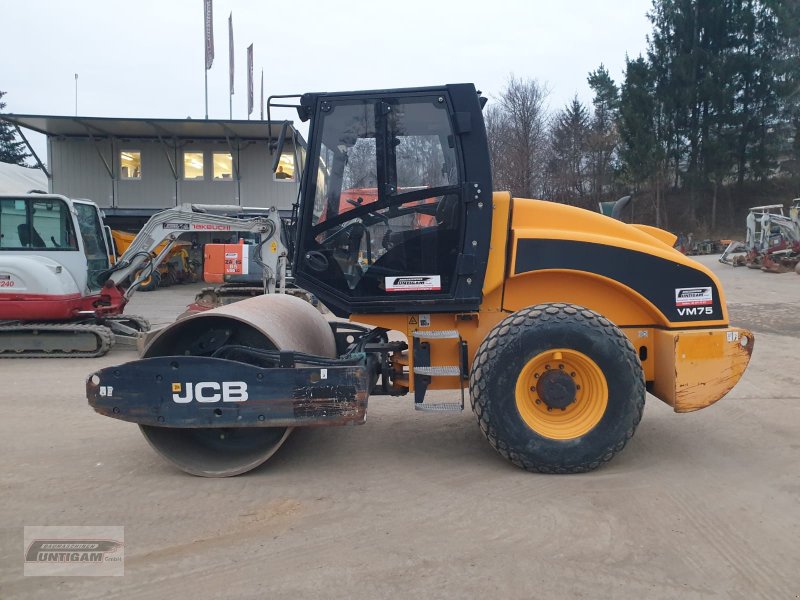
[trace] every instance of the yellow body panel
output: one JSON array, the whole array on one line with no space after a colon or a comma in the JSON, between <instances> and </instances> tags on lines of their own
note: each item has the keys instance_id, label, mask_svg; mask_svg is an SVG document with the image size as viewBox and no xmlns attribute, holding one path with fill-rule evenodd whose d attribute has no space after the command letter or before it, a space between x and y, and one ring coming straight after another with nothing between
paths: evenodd
<instances>
[{"instance_id":1,"label":"yellow body panel","mask_svg":"<svg viewBox=\"0 0 800 600\"><path fill-rule=\"evenodd\" d=\"M417 329L457 330L468 346L469 368L480 344L491 329L512 312L537 304L555 302L576 304L598 312L619 326L634 345L652 393L679 412L698 410L716 402L736 384L747 366L753 346L753 335L749 331L728 327L727 307L719 281L710 270L672 248L674 236L668 232L645 226L631 226L596 213L544 201L511 198L508 193L494 192L492 236L483 289L483 303L475 313L385 314L351 314L351 320L401 332L409 342L408 357L398 361L398 368L409 365L408 389L414 390L412 332ZM625 249L645 254L704 273L716 285L721 312L715 320L672 322L647 298L619 281L588 271L560 269L547 269L516 273L518 242L526 239L579 241ZM458 339L429 340L432 366L459 365ZM428 389L457 389L467 385L460 377L433 377Z\"/></svg>"},{"instance_id":2,"label":"yellow body panel","mask_svg":"<svg viewBox=\"0 0 800 600\"><path fill-rule=\"evenodd\" d=\"M650 302L639 294L615 281L595 274L563 270L545 270L526 273L511 277L506 284L503 306L508 312L513 312L532 305L550 302L562 302L580 305L600 313L621 327L634 325L651 326L665 326L669 323Z\"/></svg>"},{"instance_id":3,"label":"yellow body panel","mask_svg":"<svg viewBox=\"0 0 800 600\"><path fill-rule=\"evenodd\" d=\"M483 299L481 310L492 311L502 310L503 292L506 279L506 265L509 225L512 201L510 193L506 192L494 192L492 203L492 230L489 254L483 288Z\"/></svg>"},{"instance_id":4,"label":"yellow body panel","mask_svg":"<svg viewBox=\"0 0 800 600\"><path fill-rule=\"evenodd\" d=\"M653 381L655 377L654 344L653 328L627 327L620 328L630 340L637 352L640 358L640 362L643 368L645 379L647 381Z\"/></svg>"},{"instance_id":5,"label":"yellow body panel","mask_svg":"<svg viewBox=\"0 0 800 600\"><path fill-rule=\"evenodd\" d=\"M727 325L728 319L726 303L718 278L706 267L679 252L654 235L643 230L599 214L569 206L542 201L514 198L513 205L511 254L509 265L517 264L518 242L523 239L536 239L578 241L604 245L639 252L702 272L716 285L722 312L716 320L707 320L679 323L680 327ZM577 294L585 295L585 290L573 290L571 285L558 284L556 290L548 290L535 279L542 271L517 274L512 271L505 292L507 299L517 285L523 288L516 295L529 293L532 300L526 306L543 301L539 297L559 295L561 302L574 302L570 298ZM632 312L629 318L617 311L617 319L612 319L618 326L654 324L672 326L671 322L664 318L654 322L641 322L636 320L640 315ZM632 301L645 300L628 288ZM535 278L522 283L513 281L517 277ZM504 309L519 310L515 305L504 303ZM602 293L596 293L597 302L602 301ZM591 304L583 304L588 307L603 313ZM674 287L681 287L680 282L676 282Z\"/></svg>"},{"instance_id":6,"label":"yellow body panel","mask_svg":"<svg viewBox=\"0 0 800 600\"><path fill-rule=\"evenodd\" d=\"M677 236L665 230L642 224L632 224L632 226L652 236L661 241L668 246L673 247L678 238Z\"/></svg>"},{"instance_id":7,"label":"yellow body panel","mask_svg":"<svg viewBox=\"0 0 800 600\"><path fill-rule=\"evenodd\" d=\"M655 395L668 404L677 412L690 412L704 408L719 400L735 386L749 363L755 341L751 332L740 328L702 329L678 331L655 330L655 378L652 391Z\"/></svg>"}]
</instances>

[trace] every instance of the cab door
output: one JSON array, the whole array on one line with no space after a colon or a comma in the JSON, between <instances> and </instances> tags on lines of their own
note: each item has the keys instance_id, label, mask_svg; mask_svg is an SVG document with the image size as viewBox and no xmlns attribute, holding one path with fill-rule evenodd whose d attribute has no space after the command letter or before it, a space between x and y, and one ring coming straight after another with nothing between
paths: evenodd
<instances>
[{"instance_id":1,"label":"cab door","mask_svg":"<svg viewBox=\"0 0 800 600\"><path fill-rule=\"evenodd\" d=\"M107 245L104 227L98 207L92 202L86 202L75 200L73 205L77 219L77 223L87 264L87 290L96 291L102 287L97 276L110 268L110 251Z\"/></svg>"},{"instance_id":2,"label":"cab door","mask_svg":"<svg viewBox=\"0 0 800 600\"><path fill-rule=\"evenodd\" d=\"M488 156L479 97L472 85L412 90L394 90L379 94L325 94L303 99L313 109L309 161L303 184L299 234L295 260L295 273L299 284L314 293L338 315L360 312L407 312L426 304L426 311L476 310L479 305L491 226L491 185Z\"/></svg>"}]
</instances>

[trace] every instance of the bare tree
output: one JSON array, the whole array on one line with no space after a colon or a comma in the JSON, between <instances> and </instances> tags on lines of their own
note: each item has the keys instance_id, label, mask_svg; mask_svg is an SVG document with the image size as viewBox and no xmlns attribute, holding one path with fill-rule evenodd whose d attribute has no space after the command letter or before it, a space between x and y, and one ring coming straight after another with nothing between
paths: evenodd
<instances>
[{"instance_id":1,"label":"bare tree","mask_svg":"<svg viewBox=\"0 0 800 600\"><path fill-rule=\"evenodd\" d=\"M508 149L508 120L500 104L492 104L485 110L484 117L488 141L491 166L495 189L509 190L511 178L509 172L506 156Z\"/></svg>"},{"instance_id":2,"label":"bare tree","mask_svg":"<svg viewBox=\"0 0 800 600\"><path fill-rule=\"evenodd\" d=\"M511 75L498 100L498 105L490 109L486 116L495 185L496 189L509 189L514 196L536 198L544 188L547 131L545 100L549 91L535 79L521 79Z\"/></svg>"}]
</instances>

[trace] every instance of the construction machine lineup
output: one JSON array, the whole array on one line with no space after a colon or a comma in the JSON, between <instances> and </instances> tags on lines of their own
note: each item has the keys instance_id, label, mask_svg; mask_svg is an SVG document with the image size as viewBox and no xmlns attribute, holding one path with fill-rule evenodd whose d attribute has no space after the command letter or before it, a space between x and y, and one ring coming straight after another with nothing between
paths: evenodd
<instances>
[{"instance_id":1,"label":"construction machine lineup","mask_svg":"<svg viewBox=\"0 0 800 600\"><path fill-rule=\"evenodd\" d=\"M743 266L773 273L782 273L794 270L800 276L800 198L796 198L791 201L787 216L783 204L750 207L746 220L746 233L745 242L732 241L720 257L720 262L734 266Z\"/></svg>"},{"instance_id":2,"label":"construction machine lineup","mask_svg":"<svg viewBox=\"0 0 800 600\"><path fill-rule=\"evenodd\" d=\"M273 208L259 217L243 219L218 213L232 208L207 205L185 205L159 212L151 218L134 238L126 240L127 246L121 256L115 255L113 239L96 204L87 200L72 200L59 195L32 194L0 197L0 341L0 358L96 357L107 353L115 343L135 343L151 328L145 318L122 314L129 299L142 283L157 277L159 266L181 245L180 235L206 231L251 233L262 237L265 242L274 237L273 244L262 253L263 243L257 247L255 260L262 266L264 292L274 291L276 282L283 279L279 271L285 267L285 251L275 233L280 231L280 219ZM231 271L241 270L241 259L229 261Z\"/></svg>"},{"instance_id":3,"label":"construction machine lineup","mask_svg":"<svg viewBox=\"0 0 800 600\"><path fill-rule=\"evenodd\" d=\"M88 402L98 414L138 424L153 449L186 473L212 477L239 475L260 466L276 452L294 428L365 423L369 397L412 395L415 410L441 412L462 411L467 397L489 443L513 464L531 471L555 473L587 472L612 459L633 435L641 419L646 390L680 412L692 412L713 404L732 389L747 367L754 344L753 333L730 325L723 291L713 272L672 248L677 237L654 227L627 224L583 209L493 192L481 97L471 83L424 88L298 95L296 108L302 121L310 121L308 151L296 213L287 238L277 218L254 224L264 244L274 244L276 262L287 246L294 281L340 319L327 319L304 300L288 294L270 293L187 316L148 337L141 359L95 371L86 379ZM101 268L100 290L74 299L95 320L118 314L139 281L135 277L124 291L120 283L152 261L152 249L196 225L192 210L176 209L183 220L165 216L111 268ZM13 254L0 265L0 276L14 268L14 260L42 261L35 250ZM457 390L461 401L433 403L428 391ZM275 276L269 292L283 289L285 264L268 267ZM170 224L178 225L163 238L155 236ZM0 318L22 320L5 309ZM0 311L10 306L0 293Z\"/></svg>"}]
</instances>

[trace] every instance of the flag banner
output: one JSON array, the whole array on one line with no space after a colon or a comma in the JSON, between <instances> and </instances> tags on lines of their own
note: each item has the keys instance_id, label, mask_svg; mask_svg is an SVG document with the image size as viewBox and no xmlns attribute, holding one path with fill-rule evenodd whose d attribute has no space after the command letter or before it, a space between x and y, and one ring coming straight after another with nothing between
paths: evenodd
<instances>
[{"instance_id":1,"label":"flag banner","mask_svg":"<svg viewBox=\"0 0 800 600\"><path fill-rule=\"evenodd\" d=\"M264 72L262 67L261 73L260 92L260 118L263 122L264 118Z\"/></svg>"},{"instance_id":2,"label":"flag banner","mask_svg":"<svg viewBox=\"0 0 800 600\"><path fill-rule=\"evenodd\" d=\"M205 54L206 70L209 70L212 66L214 58L213 20L213 13L212 0L204 0L205 26Z\"/></svg>"},{"instance_id":3,"label":"flag banner","mask_svg":"<svg viewBox=\"0 0 800 600\"><path fill-rule=\"evenodd\" d=\"M247 58L248 80L247 92L248 94L248 117L253 111L253 101L254 97L253 92L253 43L247 47Z\"/></svg>"},{"instance_id":4,"label":"flag banner","mask_svg":"<svg viewBox=\"0 0 800 600\"><path fill-rule=\"evenodd\" d=\"M233 34L232 13L231 11L229 18L229 91L230 95L234 95L234 47Z\"/></svg>"}]
</instances>

